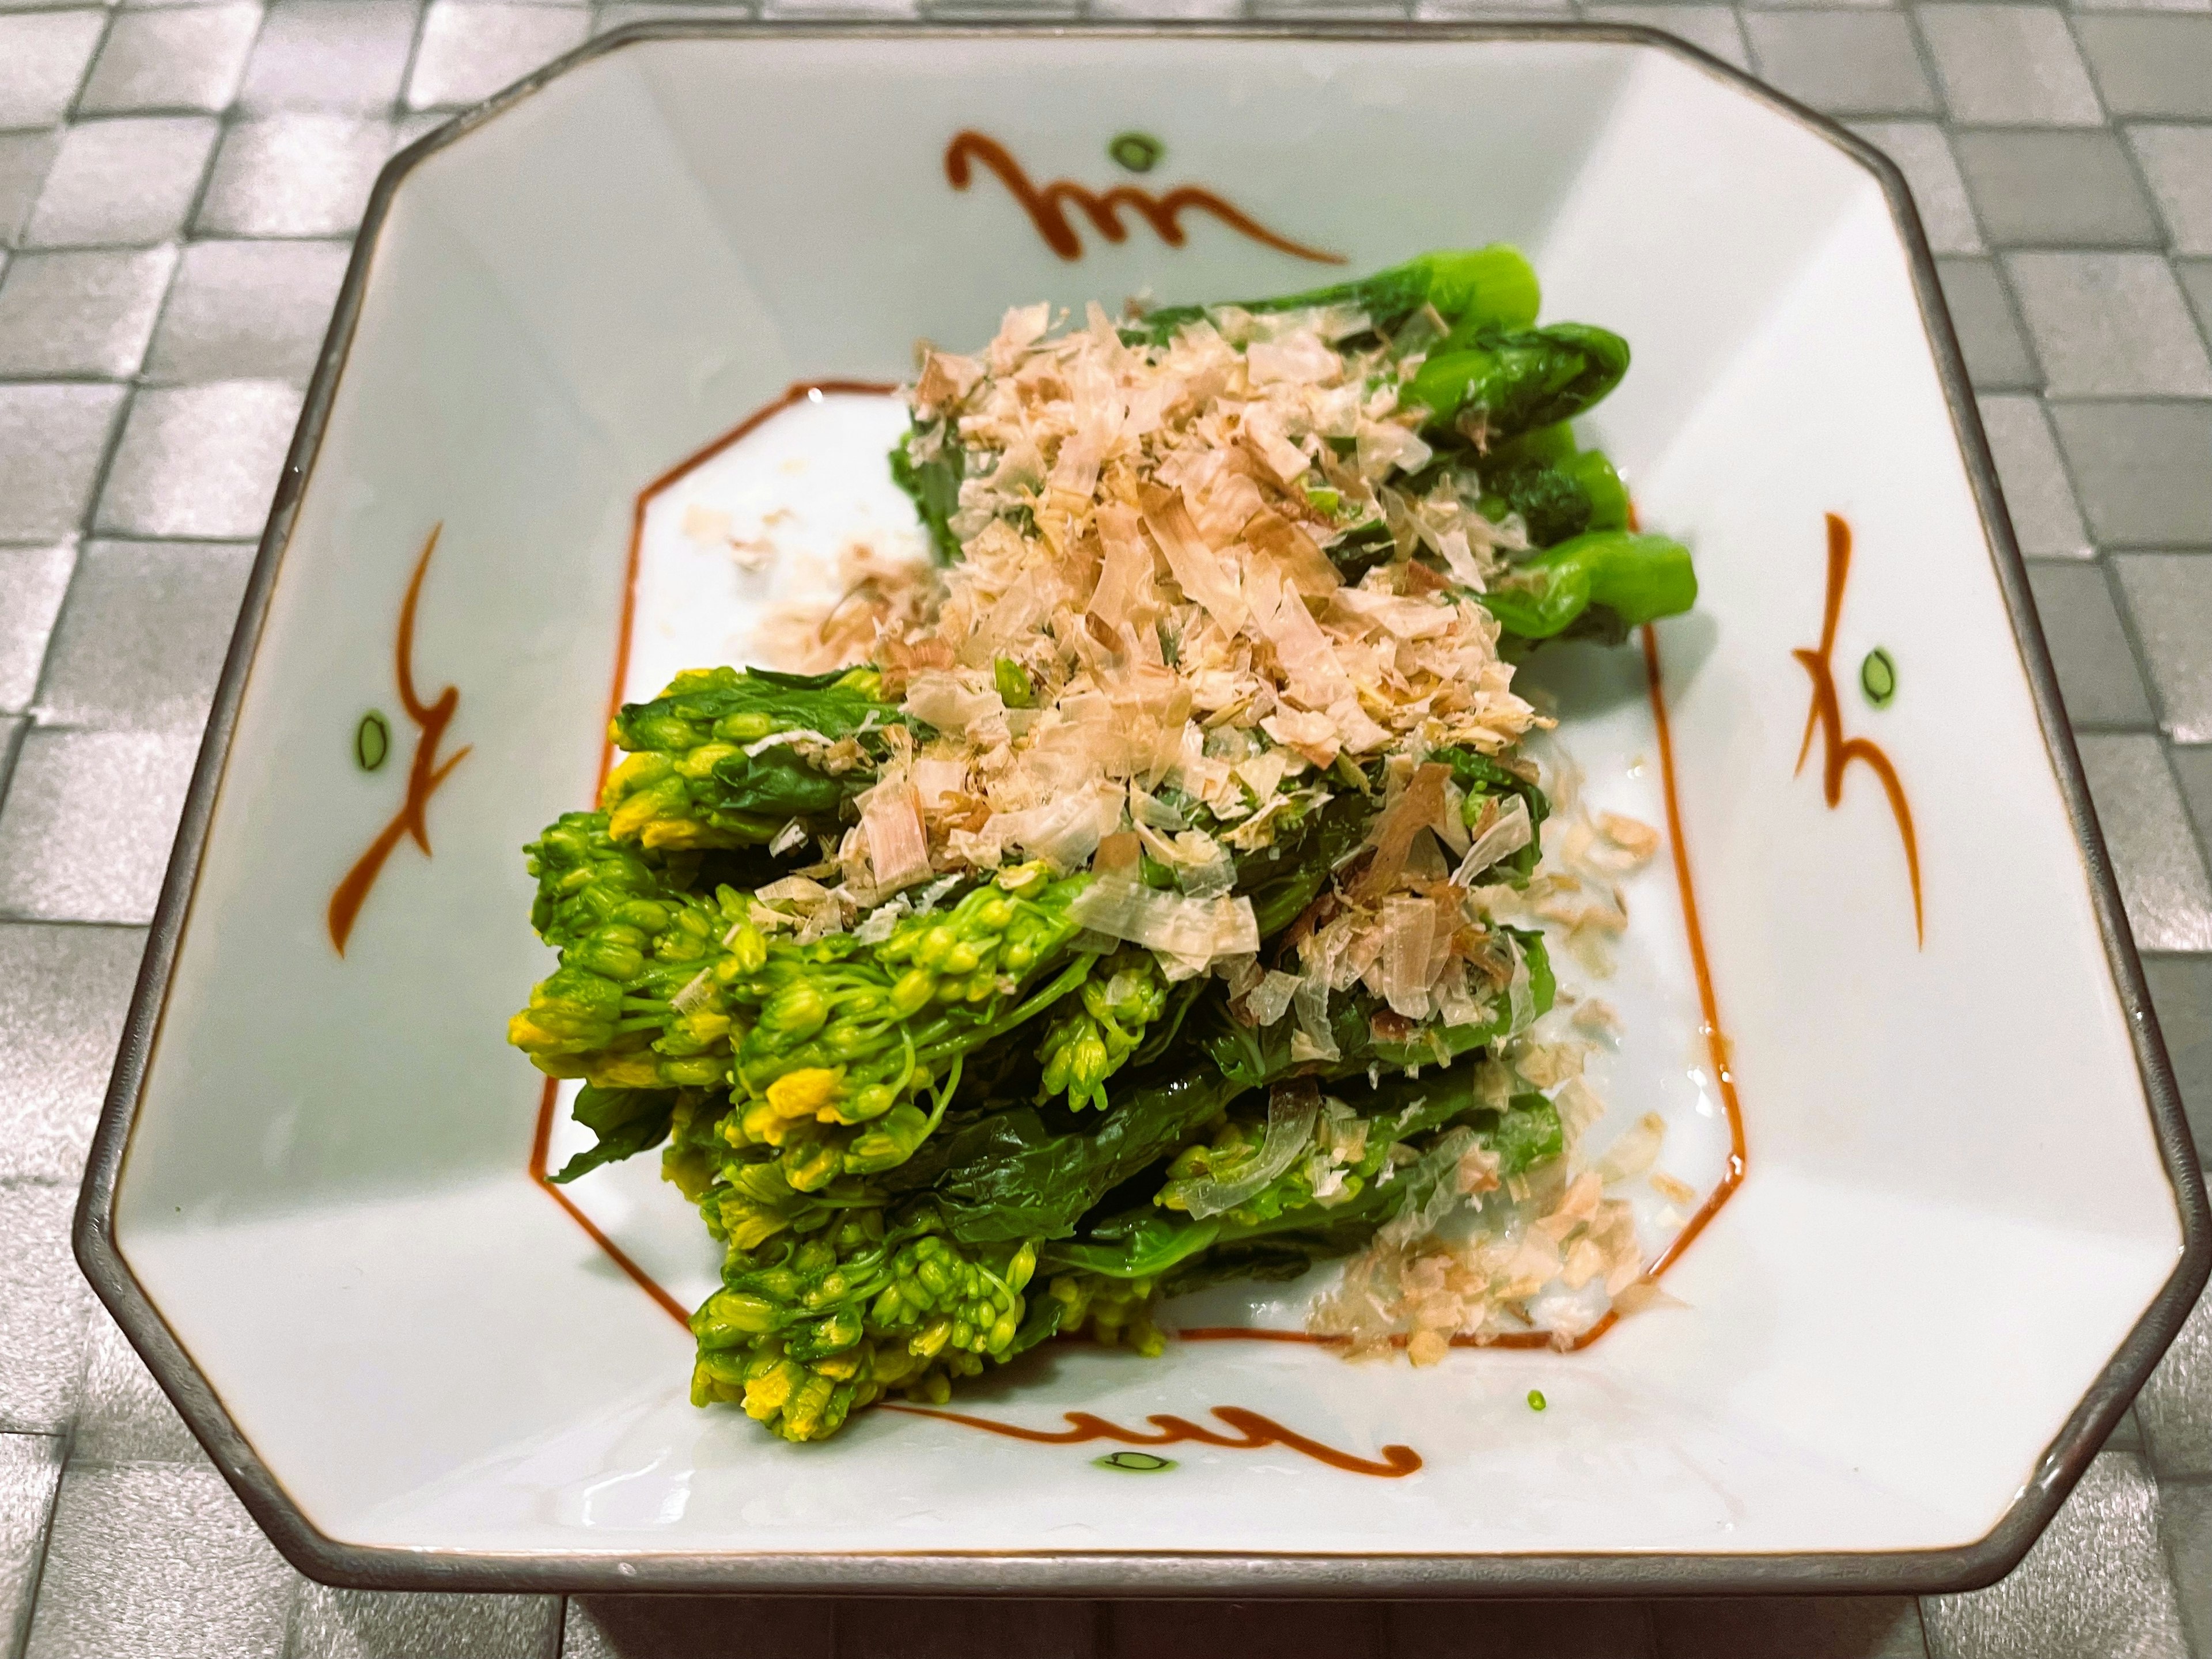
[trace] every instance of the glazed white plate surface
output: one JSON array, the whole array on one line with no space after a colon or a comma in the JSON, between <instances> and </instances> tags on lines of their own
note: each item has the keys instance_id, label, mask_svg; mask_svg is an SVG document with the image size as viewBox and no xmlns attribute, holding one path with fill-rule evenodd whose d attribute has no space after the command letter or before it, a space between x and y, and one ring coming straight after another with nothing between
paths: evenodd
<instances>
[{"instance_id":1,"label":"glazed white plate surface","mask_svg":"<svg viewBox=\"0 0 2212 1659\"><path fill-rule=\"evenodd\" d=\"M1620 40L797 36L641 41L590 59L418 161L393 193L246 684L114 1202L126 1266L260 1462L314 1528L340 1544L520 1556L1140 1551L1346 1555L1814 1553L1953 1548L1987 1535L2179 1261L2184 1233L2082 855L2039 721L1903 241L1877 177L1823 135L1679 54ZM693 468L682 465L802 380L896 380L918 338L979 343L1010 303L1262 295L1336 272L1188 210L1172 246L1136 211L1116 243L1077 211L1064 258L998 173L951 185L946 150L963 131L987 133L1035 185L1206 190L1274 236L1366 271L1429 247L1516 242L1544 277L1547 319L1601 322L1633 343L1635 368L1590 425L1631 480L1644 521L1692 545L1704 587L1697 613L1657 629L1658 701L1641 649L1563 651L1542 669L1595 803L1668 823L1656 708L1667 714L1680 833L1627 891L1633 926L1607 996L1628 1025L1602 1080L1615 1119L1668 1118L1667 1168L1706 1195L1728 1178L1733 1083L1748 1173L1662 1280L1681 1305L1632 1317L1580 1352L1463 1351L1421 1372L1280 1342L1179 1341L1158 1361L1057 1345L954 1404L1008 1425L1051 1432L1076 1411L1141 1432L1149 1416L1254 1411L1358 1464L1410 1447L1419 1468L1381 1479L1297 1449L1182 1443L1153 1476L1099 1468L1107 1443L1042 1443L878 1412L828 1445L793 1448L685 1400L691 1341L640 1278L687 1305L711 1286L714 1260L692 1214L644 1158L577 1184L573 1215L529 1174L542 1091L502 1030L550 956L529 933L521 843L593 792L611 691L649 695L674 667L737 653L791 566L747 574L684 534L687 507L791 513L824 561L848 538L913 534L879 468L896 411L855 393L801 402ZM1908 805L1925 916L1920 939L1899 811L1863 761L1828 803L1820 738L1799 771L1826 595L1829 514L1849 523L1855 551L1830 653L1844 734L1879 746ZM1183 1323L1297 1328L1303 1288L1210 1293ZM453 705L424 766L451 763L405 836L408 768L447 686ZM398 836L335 950L331 896L392 823ZM415 718L395 682L398 618L432 530L410 641ZM1141 178L1109 160L1109 140L1137 130L1165 147ZM364 772L354 737L371 708L391 721L392 760ZM1858 665L1878 646L1898 669L1893 704L1862 696ZM1656 1259L1684 1229L1655 1206L1642 1218ZM1716 1042L1692 963L1708 962Z\"/></svg>"}]
</instances>

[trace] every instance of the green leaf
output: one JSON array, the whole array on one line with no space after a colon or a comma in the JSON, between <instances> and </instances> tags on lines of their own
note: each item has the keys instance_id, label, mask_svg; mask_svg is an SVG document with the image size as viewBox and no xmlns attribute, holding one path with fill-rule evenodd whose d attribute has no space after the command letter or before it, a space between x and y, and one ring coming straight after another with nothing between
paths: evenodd
<instances>
[{"instance_id":1,"label":"green leaf","mask_svg":"<svg viewBox=\"0 0 2212 1659\"><path fill-rule=\"evenodd\" d=\"M574 1156L551 1180L563 1185L604 1164L619 1161L659 1145L668 1137L678 1096L673 1090L603 1089L587 1085L579 1094L571 1112L576 1121L592 1129L599 1139L593 1148Z\"/></svg>"}]
</instances>

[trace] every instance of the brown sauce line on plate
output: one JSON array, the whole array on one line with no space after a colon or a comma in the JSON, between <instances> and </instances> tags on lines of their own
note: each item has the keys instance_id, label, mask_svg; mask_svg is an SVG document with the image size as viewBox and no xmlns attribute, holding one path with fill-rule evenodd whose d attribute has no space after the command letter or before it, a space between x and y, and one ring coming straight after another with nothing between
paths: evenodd
<instances>
[{"instance_id":1,"label":"brown sauce line on plate","mask_svg":"<svg viewBox=\"0 0 2212 1659\"><path fill-rule=\"evenodd\" d=\"M402 805L333 890L326 913L326 926L333 945L341 958L362 906L401 838L410 836L426 858L431 855L425 811L428 799L473 746L465 745L441 762L436 752L459 702L459 691L450 684L428 705L417 696L411 667L415 623L422 583L442 527L441 522L430 530L412 573L400 611L395 641L396 682L404 710L418 730Z\"/></svg>"},{"instance_id":2,"label":"brown sauce line on plate","mask_svg":"<svg viewBox=\"0 0 2212 1659\"><path fill-rule=\"evenodd\" d=\"M1818 651L1796 648L1791 653L1812 678L1812 691L1803 739L1793 776L1802 775L1817 728L1823 742L1823 796L1831 811L1841 805L1844 772L1854 760L1875 772L1885 792L1904 847L1913 902L1917 945L1925 948L1922 880L1913 820L1900 777L1885 752L1869 738L1844 737L1839 700L1832 672L1832 656L1850 563L1852 538L1849 524L1837 514L1826 514L1826 580L1822 630Z\"/></svg>"},{"instance_id":3,"label":"brown sauce line on plate","mask_svg":"<svg viewBox=\"0 0 2212 1659\"><path fill-rule=\"evenodd\" d=\"M1045 1444L1074 1444L1104 1440L1131 1446L1161 1446L1193 1443L1233 1449L1261 1449L1278 1445L1344 1472L1389 1479L1403 1478L1424 1467L1419 1454L1408 1446L1395 1443L1381 1447L1381 1462L1366 1459L1316 1441L1253 1411L1238 1407L1214 1407L1211 1414L1242 1433L1234 1438L1172 1414L1150 1414L1145 1420L1160 1431L1154 1435L1130 1430L1084 1411L1062 1413L1070 1428L1065 1431L1040 1430L938 1408L887 1403L881 1409L948 1421L1017 1440Z\"/></svg>"},{"instance_id":4,"label":"brown sauce line on plate","mask_svg":"<svg viewBox=\"0 0 2212 1659\"><path fill-rule=\"evenodd\" d=\"M689 1332L689 1314L683 1305L606 1235L550 1177L547 1168L551 1130L557 1097L558 1082L550 1077L544 1080L529 1166L530 1176L571 1217L620 1269Z\"/></svg>"},{"instance_id":5,"label":"brown sauce line on plate","mask_svg":"<svg viewBox=\"0 0 2212 1659\"><path fill-rule=\"evenodd\" d=\"M947 180L956 191L969 189L975 160L995 174L1026 213L1042 240L1062 260L1077 261L1085 252L1081 238L1066 212L1071 204L1081 210L1106 240L1119 245L1127 239L1119 210L1127 207L1143 216L1166 246L1181 248L1187 239L1180 217L1186 210L1208 213L1236 233L1276 250L1316 264L1344 264L1346 257L1293 241L1255 221L1218 194L1199 186L1183 185L1158 196L1133 185L1120 185L1101 194L1066 178L1037 187L1008 150L997 141L975 130L964 130L952 138L943 157Z\"/></svg>"}]
</instances>

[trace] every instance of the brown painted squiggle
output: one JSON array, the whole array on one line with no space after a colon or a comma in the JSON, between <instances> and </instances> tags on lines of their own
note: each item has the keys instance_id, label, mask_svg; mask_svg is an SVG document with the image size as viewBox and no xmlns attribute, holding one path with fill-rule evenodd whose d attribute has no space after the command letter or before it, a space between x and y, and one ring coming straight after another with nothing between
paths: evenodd
<instances>
[{"instance_id":1,"label":"brown painted squiggle","mask_svg":"<svg viewBox=\"0 0 2212 1659\"><path fill-rule=\"evenodd\" d=\"M949 183L958 191L969 186L974 160L994 172L1028 215L1047 245L1065 261L1080 259L1084 245L1066 210L1071 204L1081 210L1109 243L1121 244L1128 235L1119 213L1125 207L1142 215L1166 246L1181 248L1187 239L1179 216L1191 209L1209 214L1241 235L1292 256L1317 264L1344 264L1346 257L1297 243L1267 228L1212 191L1193 185L1179 186L1158 197L1131 185L1117 185L1101 195L1069 179L1056 179L1039 188L1003 145L984 134L968 129L954 137L945 152L944 164Z\"/></svg>"},{"instance_id":2,"label":"brown painted squiggle","mask_svg":"<svg viewBox=\"0 0 2212 1659\"><path fill-rule=\"evenodd\" d=\"M422 586L442 525L432 527L407 587L399 617L395 646L397 685L403 708L418 731L402 806L333 890L327 913L327 926L333 945L342 957L359 910L388 859L403 836L411 836L426 858L431 853L424 812L429 798L472 748L467 744L441 762L436 750L460 701L458 689L449 684L431 704L424 704L416 694L411 661L415 620Z\"/></svg>"},{"instance_id":3,"label":"brown painted squiggle","mask_svg":"<svg viewBox=\"0 0 2212 1659\"><path fill-rule=\"evenodd\" d=\"M1852 553L1849 524L1835 514L1826 514L1827 538L1826 584L1821 640L1817 651L1797 647L1792 653L1812 678L1812 693L1804 736L1794 775L1802 775L1817 728L1823 740L1823 795L1832 811L1841 804L1844 776L1850 762L1860 762L1876 775L1885 791L1904 846L1914 907L1917 943L1924 948L1924 922L1921 876L1913 820L1899 775L1884 752L1869 738L1843 736L1839 698L1830 664Z\"/></svg>"},{"instance_id":4,"label":"brown painted squiggle","mask_svg":"<svg viewBox=\"0 0 2212 1659\"><path fill-rule=\"evenodd\" d=\"M1105 1440L1130 1446L1160 1446L1194 1443L1234 1449L1260 1449L1278 1445L1344 1472L1382 1478L1402 1478L1423 1468L1423 1458L1410 1447L1396 1443L1381 1448L1381 1462L1365 1459L1315 1441L1254 1412L1237 1407L1215 1407L1211 1413L1241 1434L1231 1437L1171 1414L1152 1414L1145 1419L1161 1432L1153 1435L1127 1429L1085 1412L1066 1412L1062 1416L1072 1427L1063 1431L1032 1429L976 1416L915 1406L886 1405L880 1409L939 1419L1008 1437L1036 1443L1069 1444Z\"/></svg>"}]
</instances>

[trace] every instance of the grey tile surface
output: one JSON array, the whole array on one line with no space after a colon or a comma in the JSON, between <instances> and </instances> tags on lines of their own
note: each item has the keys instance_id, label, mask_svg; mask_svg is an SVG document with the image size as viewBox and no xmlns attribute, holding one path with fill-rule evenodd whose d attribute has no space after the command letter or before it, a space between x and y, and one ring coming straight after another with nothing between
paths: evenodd
<instances>
[{"instance_id":1,"label":"grey tile surface","mask_svg":"<svg viewBox=\"0 0 2212 1659\"><path fill-rule=\"evenodd\" d=\"M47 125L60 119L74 99L99 43L106 19L99 9L0 14L0 128L32 128Z\"/></svg>"},{"instance_id":2,"label":"grey tile surface","mask_svg":"<svg viewBox=\"0 0 2212 1659\"><path fill-rule=\"evenodd\" d=\"M1917 13L1921 30L1935 60L1946 105L1954 118L1969 125L2021 124L2094 126L2104 118L2094 90L2063 12L2056 8L2008 4L1923 5Z\"/></svg>"},{"instance_id":3,"label":"grey tile surface","mask_svg":"<svg viewBox=\"0 0 2212 1659\"><path fill-rule=\"evenodd\" d=\"M53 132L41 131L0 132L0 246L13 246L28 218L59 143Z\"/></svg>"},{"instance_id":4,"label":"grey tile surface","mask_svg":"<svg viewBox=\"0 0 2212 1659\"><path fill-rule=\"evenodd\" d=\"M64 137L30 218L23 240L32 246L105 246L153 244L180 234L200 187L217 131L214 118L204 117L112 118L71 125Z\"/></svg>"},{"instance_id":5,"label":"grey tile surface","mask_svg":"<svg viewBox=\"0 0 2212 1659\"><path fill-rule=\"evenodd\" d=\"M204 726L255 550L252 544L92 542L82 550L69 597L51 645L37 708L42 718L66 726L137 730L198 729Z\"/></svg>"},{"instance_id":6,"label":"grey tile surface","mask_svg":"<svg viewBox=\"0 0 2212 1659\"><path fill-rule=\"evenodd\" d=\"M283 1649L284 1659L555 1659L561 1648L561 1602L558 1597L416 1594L350 1590L302 1582L294 1602Z\"/></svg>"},{"instance_id":7,"label":"grey tile surface","mask_svg":"<svg viewBox=\"0 0 2212 1659\"><path fill-rule=\"evenodd\" d=\"M2160 225L2126 149L2113 132L2101 130L1977 130L1960 132L1957 141L1959 164L1983 227L1996 246L2153 246L2161 242Z\"/></svg>"},{"instance_id":8,"label":"grey tile surface","mask_svg":"<svg viewBox=\"0 0 2212 1659\"><path fill-rule=\"evenodd\" d=\"M21 747L4 801L0 801L0 919L145 923L152 915L198 746L198 733L187 730L157 732L80 732L46 729L30 732Z\"/></svg>"},{"instance_id":9,"label":"grey tile surface","mask_svg":"<svg viewBox=\"0 0 2212 1659\"><path fill-rule=\"evenodd\" d=\"M90 1297L70 1255L69 1236L76 1199L75 1184L0 1179L0 1432L58 1433L65 1431L75 1408Z\"/></svg>"},{"instance_id":10,"label":"grey tile surface","mask_svg":"<svg viewBox=\"0 0 2212 1659\"><path fill-rule=\"evenodd\" d=\"M2185 254L2212 255L2212 125L2192 125L2155 124L2131 127L2129 137L2157 202L2175 252Z\"/></svg>"},{"instance_id":11,"label":"grey tile surface","mask_svg":"<svg viewBox=\"0 0 2212 1659\"><path fill-rule=\"evenodd\" d=\"M125 392L118 386L81 385L0 385L0 541L28 541L71 534L83 518Z\"/></svg>"},{"instance_id":12,"label":"grey tile surface","mask_svg":"<svg viewBox=\"0 0 2212 1659\"><path fill-rule=\"evenodd\" d=\"M189 382L237 376L305 382L321 348L349 253L349 245L340 241L201 241L186 246L145 368L148 379L159 382ZM303 0L303 3L345 3L345 0Z\"/></svg>"},{"instance_id":13,"label":"grey tile surface","mask_svg":"<svg viewBox=\"0 0 2212 1659\"><path fill-rule=\"evenodd\" d=\"M1929 1597L1923 1603L1933 1659L2074 1659L2076 1655L2126 1655L2131 1659L2187 1659L2176 1599L2158 1532L2155 1486L2139 1457L2107 1452L2096 1458L2048 1531L2013 1574L1989 1589L1967 1595Z\"/></svg>"},{"instance_id":14,"label":"grey tile surface","mask_svg":"<svg viewBox=\"0 0 2212 1659\"><path fill-rule=\"evenodd\" d=\"M1654 1605L1659 1659L1708 1659L1708 1656L1727 1656L1729 1659L1922 1659L1928 1653L1918 1607L1911 1599L1887 1597L1843 1598L1778 1598L1662 1601Z\"/></svg>"},{"instance_id":15,"label":"grey tile surface","mask_svg":"<svg viewBox=\"0 0 2212 1659\"><path fill-rule=\"evenodd\" d=\"M115 114L143 111L221 111L234 97L260 21L260 7L248 3L220 3L124 14L114 19L77 105L79 114Z\"/></svg>"},{"instance_id":16,"label":"grey tile surface","mask_svg":"<svg viewBox=\"0 0 2212 1659\"><path fill-rule=\"evenodd\" d=\"M145 939L140 929L0 922L0 1180L36 1180L66 1185L78 1180L114 1060Z\"/></svg>"},{"instance_id":17,"label":"grey tile surface","mask_svg":"<svg viewBox=\"0 0 2212 1659\"><path fill-rule=\"evenodd\" d=\"M1942 126L1928 121L1853 122L1854 130L1888 155L1905 174L1932 251L1940 255L1978 254L1985 248L1959 161Z\"/></svg>"},{"instance_id":18,"label":"grey tile surface","mask_svg":"<svg viewBox=\"0 0 2212 1659\"><path fill-rule=\"evenodd\" d=\"M173 246L150 248L21 252L11 259L0 283L0 375L128 377L137 371L178 257Z\"/></svg>"},{"instance_id":19,"label":"grey tile surface","mask_svg":"<svg viewBox=\"0 0 2212 1659\"><path fill-rule=\"evenodd\" d=\"M1655 1659L1657 1651L1652 1607L1638 1602L1439 1602L1401 1603L1389 1609L1390 1653L1436 1659Z\"/></svg>"},{"instance_id":20,"label":"grey tile surface","mask_svg":"<svg viewBox=\"0 0 2212 1659\"><path fill-rule=\"evenodd\" d=\"M2054 404L2051 413L2094 537L2105 544L2127 546L2212 546L2212 404L2112 402Z\"/></svg>"},{"instance_id":21,"label":"grey tile surface","mask_svg":"<svg viewBox=\"0 0 2212 1659\"><path fill-rule=\"evenodd\" d=\"M66 1444L58 1436L0 1434L0 1653L17 1653L30 1621L40 1569L43 1564L47 1531Z\"/></svg>"},{"instance_id":22,"label":"grey tile surface","mask_svg":"<svg viewBox=\"0 0 2212 1659\"><path fill-rule=\"evenodd\" d=\"M2160 1478L2212 1475L2212 1300L2200 1299L2169 1350L2138 1395L2135 1409L2145 1437L2151 1465Z\"/></svg>"},{"instance_id":23,"label":"grey tile surface","mask_svg":"<svg viewBox=\"0 0 2212 1659\"><path fill-rule=\"evenodd\" d=\"M43 546L0 547L0 713L26 708L33 696L54 622L58 616L75 556L67 543Z\"/></svg>"},{"instance_id":24,"label":"grey tile surface","mask_svg":"<svg viewBox=\"0 0 2212 1659\"><path fill-rule=\"evenodd\" d=\"M2191 833L2179 793L2156 736L2113 733L2081 735L2078 747L2135 938L2142 949L2199 951L2212 948L2212 883L2208 883L2204 861Z\"/></svg>"},{"instance_id":25,"label":"grey tile surface","mask_svg":"<svg viewBox=\"0 0 2212 1659\"><path fill-rule=\"evenodd\" d=\"M2033 396L1990 394L1978 398L1980 415L1997 466L2008 508L2021 551L2029 557L2086 557L2094 553L2042 403Z\"/></svg>"},{"instance_id":26,"label":"grey tile surface","mask_svg":"<svg viewBox=\"0 0 2212 1659\"><path fill-rule=\"evenodd\" d=\"M2212 397L2212 362L2171 269L2164 258L2149 252L2037 252L2008 254L2004 262L2045 375L2051 397Z\"/></svg>"},{"instance_id":27,"label":"grey tile surface","mask_svg":"<svg viewBox=\"0 0 2212 1659\"><path fill-rule=\"evenodd\" d=\"M2183 260L2176 262L2177 274L2197 315L2200 327L2209 343L2212 343L2212 258L2200 261Z\"/></svg>"},{"instance_id":28,"label":"grey tile surface","mask_svg":"<svg viewBox=\"0 0 2212 1659\"><path fill-rule=\"evenodd\" d=\"M584 41L590 29L587 16L575 7L482 3L478 0L433 0L425 19L421 43L407 86L407 103L416 110L465 106L491 94L548 59Z\"/></svg>"},{"instance_id":29,"label":"grey tile surface","mask_svg":"<svg viewBox=\"0 0 2212 1659\"><path fill-rule=\"evenodd\" d=\"M237 538L257 537L264 522L301 402L298 388L277 380L240 380L141 392L135 399L100 501L98 521L101 531L131 537Z\"/></svg>"},{"instance_id":30,"label":"grey tile surface","mask_svg":"<svg viewBox=\"0 0 2212 1659\"><path fill-rule=\"evenodd\" d=\"M763 1600L725 1596L573 1596L567 1601L562 1659L668 1659L711 1652L730 1642L732 1631L743 1630L755 1651L783 1659L832 1659L835 1604L827 1601Z\"/></svg>"},{"instance_id":31,"label":"grey tile surface","mask_svg":"<svg viewBox=\"0 0 2212 1659\"><path fill-rule=\"evenodd\" d=\"M2197 956L2149 956L2144 959L2145 974L2174 1075L2201 1157L2212 1146L2212 958ZM2212 750L2177 750L2176 769L2201 843L2212 826Z\"/></svg>"},{"instance_id":32,"label":"grey tile surface","mask_svg":"<svg viewBox=\"0 0 2212 1659\"><path fill-rule=\"evenodd\" d=\"M836 1659L968 1659L982 1652L1008 1659L1095 1659L1099 1622L1096 1607L1077 1601L886 1599L848 1601L837 1607L836 1644Z\"/></svg>"},{"instance_id":33,"label":"grey tile surface","mask_svg":"<svg viewBox=\"0 0 2212 1659\"><path fill-rule=\"evenodd\" d=\"M421 14L413 0L280 0L270 9L253 52L240 102L250 110L305 109L379 114L398 100Z\"/></svg>"},{"instance_id":34,"label":"grey tile surface","mask_svg":"<svg viewBox=\"0 0 2212 1659\"><path fill-rule=\"evenodd\" d=\"M26 1659L279 1659L295 1578L211 1468L155 1464L70 1466L60 1486L43 1587L30 1634Z\"/></svg>"},{"instance_id":35,"label":"grey tile surface","mask_svg":"<svg viewBox=\"0 0 2212 1659\"><path fill-rule=\"evenodd\" d=\"M2212 1482L2196 1480L2160 1480L2160 1525L2177 1588L2182 1626L2192 1656L2212 1651Z\"/></svg>"},{"instance_id":36,"label":"grey tile surface","mask_svg":"<svg viewBox=\"0 0 2212 1659\"><path fill-rule=\"evenodd\" d=\"M2131 554L2115 560L2118 578L2152 677L2165 730L2179 744L2212 744L2212 655L2204 647L2212 636L2212 556L2199 554Z\"/></svg>"},{"instance_id":37,"label":"grey tile surface","mask_svg":"<svg viewBox=\"0 0 2212 1659\"><path fill-rule=\"evenodd\" d=\"M2070 722L2078 728L2148 728L2155 722L2154 711L2102 567L2091 563L2038 562L2029 566L2030 581Z\"/></svg>"},{"instance_id":38,"label":"grey tile surface","mask_svg":"<svg viewBox=\"0 0 2212 1659\"><path fill-rule=\"evenodd\" d=\"M1971 379L1978 390L1998 390L2039 386L2039 374L2012 303L1993 260L1953 258L1937 262L1942 286Z\"/></svg>"},{"instance_id":39,"label":"grey tile surface","mask_svg":"<svg viewBox=\"0 0 2212 1659\"><path fill-rule=\"evenodd\" d=\"M95 1304L86 1334L84 1374L71 1451L74 1464L112 1465L158 1463L204 1467L207 1461L197 1441L113 1320Z\"/></svg>"},{"instance_id":40,"label":"grey tile surface","mask_svg":"<svg viewBox=\"0 0 2212 1659\"><path fill-rule=\"evenodd\" d=\"M1937 95L1923 66L1908 20L1899 12L1837 10L1750 14L1744 19L1754 68L1782 90L1825 112L1849 114L1934 113L1939 107Z\"/></svg>"},{"instance_id":41,"label":"grey tile surface","mask_svg":"<svg viewBox=\"0 0 2212 1659\"><path fill-rule=\"evenodd\" d=\"M1344 1602L1211 1602L1188 1603L1130 1601L1109 1604L1107 1626L1108 1651L1157 1659L1218 1659L1233 1650L1267 1652L1274 1659L1382 1659L1389 1639L1388 1609L1376 1605Z\"/></svg>"},{"instance_id":42,"label":"grey tile surface","mask_svg":"<svg viewBox=\"0 0 2212 1659\"><path fill-rule=\"evenodd\" d=\"M1748 68L1750 60L1735 8L1726 5L1680 4L1638 5L1588 5L1582 15L1592 21L1637 24L1661 29L1686 40L1738 67Z\"/></svg>"},{"instance_id":43,"label":"grey tile surface","mask_svg":"<svg viewBox=\"0 0 2212 1659\"><path fill-rule=\"evenodd\" d=\"M2106 107L2116 116L2212 119L2212 16L2098 15L2081 16L2076 25L2085 52Z\"/></svg>"},{"instance_id":44,"label":"grey tile surface","mask_svg":"<svg viewBox=\"0 0 2212 1659\"><path fill-rule=\"evenodd\" d=\"M392 148L392 130L386 121L314 112L288 112L239 123L226 133L194 224L198 234L214 236L313 237L350 236L356 227L376 176Z\"/></svg>"}]
</instances>

